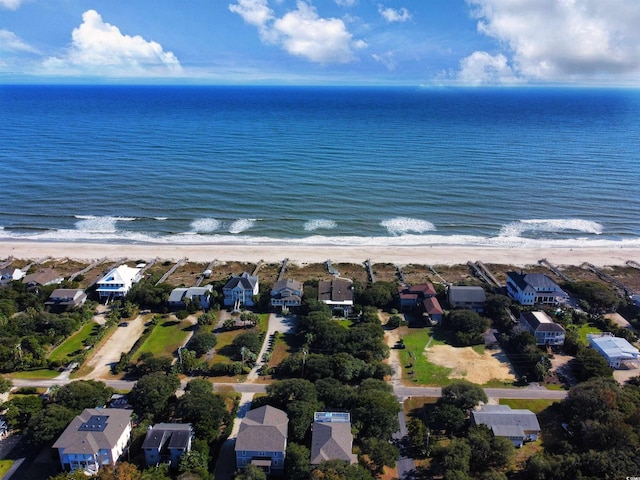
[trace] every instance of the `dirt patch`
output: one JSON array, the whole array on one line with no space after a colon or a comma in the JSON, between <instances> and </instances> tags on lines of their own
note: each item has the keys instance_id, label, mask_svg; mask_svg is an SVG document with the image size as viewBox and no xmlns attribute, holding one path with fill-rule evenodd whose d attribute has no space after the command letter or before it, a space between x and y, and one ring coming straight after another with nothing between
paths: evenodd
<instances>
[{"instance_id":1,"label":"dirt patch","mask_svg":"<svg viewBox=\"0 0 640 480\"><path fill-rule=\"evenodd\" d=\"M483 354L479 354L470 347L457 348L446 345L436 345L428 348L426 352L427 359L432 363L452 369L449 378L461 378L477 384L485 384L492 380L507 381L511 382L516 380L513 370L508 362L505 354L500 350L487 350Z\"/></svg>"},{"instance_id":2,"label":"dirt patch","mask_svg":"<svg viewBox=\"0 0 640 480\"><path fill-rule=\"evenodd\" d=\"M119 361L122 352L128 352L136 341L141 335L145 327L145 323L150 317L145 315L128 322L128 326L119 326L105 343L94 354L86 363L85 367L92 369L91 378L113 378L111 371L111 364Z\"/></svg>"}]
</instances>

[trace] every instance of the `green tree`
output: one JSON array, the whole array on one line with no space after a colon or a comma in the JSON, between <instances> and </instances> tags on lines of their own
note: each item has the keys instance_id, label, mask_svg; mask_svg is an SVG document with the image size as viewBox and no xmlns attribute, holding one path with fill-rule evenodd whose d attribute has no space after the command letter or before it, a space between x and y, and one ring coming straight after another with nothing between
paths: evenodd
<instances>
[{"instance_id":1,"label":"green tree","mask_svg":"<svg viewBox=\"0 0 640 480\"><path fill-rule=\"evenodd\" d=\"M171 480L169 473L169 468L168 464L164 463L157 466L148 468L143 471L140 480Z\"/></svg>"},{"instance_id":2,"label":"green tree","mask_svg":"<svg viewBox=\"0 0 640 480\"><path fill-rule=\"evenodd\" d=\"M310 476L310 480L374 480L374 477L365 468L358 464L351 465L344 461L340 460L331 460L320 463L322 464L313 467Z\"/></svg>"},{"instance_id":3,"label":"green tree","mask_svg":"<svg viewBox=\"0 0 640 480\"><path fill-rule=\"evenodd\" d=\"M215 334L206 332L198 332L193 336L189 342L188 348L194 351L198 357L199 357L206 353L215 347L217 343L217 338Z\"/></svg>"},{"instance_id":4,"label":"green tree","mask_svg":"<svg viewBox=\"0 0 640 480\"><path fill-rule=\"evenodd\" d=\"M82 409L102 407L107 403L113 393L113 389L107 386L104 382L91 380L78 380L61 387L57 392L56 397L56 403L79 413Z\"/></svg>"},{"instance_id":5,"label":"green tree","mask_svg":"<svg viewBox=\"0 0 640 480\"><path fill-rule=\"evenodd\" d=\"M184 421L192 424L197 437L205 440L209 443L214 442L218 437L222 425L230 422L229 415L224 400L221 396L214 393L212 384L206 380L202 379L194 379L188 383L184 395L179 398L176 407L176 415Z\"/></svg>"},{"instance_id":6,"label":"green tree","mask_svg":"<svg viewBox=\"0 0 640 480\"><path fill-rule=\"evenodd\" d=\"M300 480L308 478L311 470L311 466L309 462L310 456L310 450L304 446L290 441L287 446L286 454L285 471L284 475L287 480Z\"/></svg>"},{"instance_id":7,"label":"green tree","mask_svg":"<svg viewBox=\"0 0 640 480\"><path fill-rule=\"evenodd\" d=\"M482 335L489 326L489 320L475 312L467 309L452 310L447 316L443 327L453 332L455 336L456 342L460 345L468 345L477 344L482 342Z\"/></svg>"},{"instance_id":8,"label":"green tree","mask_svg":"<svg viewBox=\"0 0 640 480\"><path fill-rule=\"evenodd\" d=\"M407 427L409 443L410 448L415 452L414 455L424 456L427 452L427 440L428 430L423 421L414 417L410 417L407 423Z\"/></svg>"},{"instance_id":9,"label":"green tree","mask_svg":"<svg viewBox=\"0 0 640 480\"><path fill-rule=\"evenodd\" d=\"M593 377L612 377L613 372L606 359L596 351L593 349L582 346L577 349L575 375L578 380L583 381Z\"/></svg>"},{"instance_id":10,"label":"green tree","mask_svg":"<svg viewBox=\"0 0 640 480\"><path fill-rule=\"evenodd\" d=\"M469 410L481 403L486 403L488 400L487 395L481 387L465 380L461 380L450 383L452 384L443 387L440 402L453 405L462 410L465 411Z\"/></svg>"},{"instance_id":11,"label":"green tree","mask_svg":"<svg viewBox=\"0 0 640 480\"><path fill-rule=\"evenodd\" d=\"M362 440L362 452L368 456L373 467L371 471L375 474L379 474L383 472L385 466L392 468L396 466L396 461L400 454L398 448L396 447L388 441L381 440L377 438L368 437Z\"/></svg>"},{"instance_id":12,"label":"green tree","mask_svg":"<svg viewBox=\"0 0 640 480\"><path fill-rule=\"evenodd\" d=\"M233 339L232 344L235 349L237 357L240 357L242 348L246 349L254 354L258 354L262 346L262 340L260 335L256 332L244 332Z\"/></svg>"},{"instance_id":13,"label":"green tree","mask_svg":"<svg viewBox=\"0 0 640 480\"><path fill-rule=\"evenodd\" d=\"M235 478L237 480L267 480L267 475L263 470L256 466L250 464L245 467L244 470L239 473Z\"/></svg>"},{"instance_id":14,"label":"green tree","mask_svg":"<svg viewBox=\"0 0 640 480\"><path fill-rule=\"evenodd\" d=\"M30 419L25 434L30 441L37 446L42 446L54 441L65 429L77 414L77 412L62 405L54 404L46 405L46 408L37 412Z\"/></svg>"},{"instance_id":15,"label":"green tree","mask_svg":"<svg viewBox=\"0 0 640 480\"><path fill-rule=\"evenodd\" d=\"M161 372L155 372L144 376L139 379L129 394L129 401L137 413L142 416L147 415L156 416L165 409L170 398L174 395L180 384L178 377L174 374L165 374Z\"/></svg>"},{"instance_id":16,"label":"green tree","mask_svg":"<svg viewBox=\"0 0 640 480\"><path fill-rule=\"evenodd\" d=\"M355 406L352 412L353 423L359 432L361 437L374 437L383 440L390 440L392 435L398 428L398 415L400 408L396 397L391 393L386 393L380 390L368 389L361 390L359 389L355 402Z\"/></svg>"},{"instance_id":17,"label":"green tree","mask_svg":"<svg viewBox=\"0 0 640 480\"><path fill-rule=\"evenodd\" d=\"M184 474L190 474L198 476L201 479L208 479L212 477L208 471L208 459L199 452L195 450L192 450L181 456L179 464L179 471Z\"/></svg>"},{"instance_id":18,"label":"green tree","mask_svg":"<svg viewBox=\"0 0 640 480\"><path fill-rule=\"evenodd\" d=\"M0 393L5 393L10 391L13 386L13 384L11 380L0 376Z\"/></svg>"},{"instance_id":19,"label":"green tree","mask_svg":"<svg viewBox=\"0 0 640 480\"><path fill-rule=\"evenodd\" d=\"M266 387L267 397L267 403L282 410L286 410L289 403L296 400L301 401L317 402L317 393L314 383L301 379L289 379L272 383Z\"/></svg>"}]
</instances>

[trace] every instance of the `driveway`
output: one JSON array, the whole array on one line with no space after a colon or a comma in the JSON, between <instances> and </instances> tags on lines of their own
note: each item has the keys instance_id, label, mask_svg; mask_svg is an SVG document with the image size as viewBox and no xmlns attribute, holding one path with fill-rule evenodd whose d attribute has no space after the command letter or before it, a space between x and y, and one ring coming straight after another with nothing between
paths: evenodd
<instances>
[{"instance_id":1,"label":"driveway","mask_svg":"<svg viewBox=\"0 0 640 480\"><path fill-rule=\"evenodd\" d=\"M93 370L85 377L88 379L104 379L112 378L111 369L111 364L119 362L122 352L128 352L142 334L145 328L145 323L151 319L151 315L139 315L135 319L128 321L128 326L118 326L115 331L107 340L87 361L85 365Z\"/></svg>"},{"instance_id":2,"label":"driveway","mask_svg":"<svg viewBox=\"0 0 640 480\"><path fill-rule=\"evenodd\" d=\"M275 332L284 333L292 333L295 331L296 319L296 315L289 315L285 316L273 313L269 315L268 327L262 347L258 355L256 363L247 377L248 382L255 381L258 377L258 371L265 363L263 360L264 355L267 351L270 339Z\"/></svg>"}]
</instances>

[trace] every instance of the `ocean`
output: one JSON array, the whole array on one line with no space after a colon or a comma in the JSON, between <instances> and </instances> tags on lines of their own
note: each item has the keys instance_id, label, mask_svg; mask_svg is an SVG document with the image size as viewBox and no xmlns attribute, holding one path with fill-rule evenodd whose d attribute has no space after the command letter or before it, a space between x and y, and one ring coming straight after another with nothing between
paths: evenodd
<instances>
[{"instance_id":1,"label":"ocean","mask_svg":"<svg viewBox=\"0 0 640 480\"><path fill-rule=\"evenodd\" d=\"M360 245L466 245L514 247L640 247L640 90L531 88L523 89L161 86L0 86L0 240L21 240L190 244L194 243Z\"/></svg>"}]
</instances>

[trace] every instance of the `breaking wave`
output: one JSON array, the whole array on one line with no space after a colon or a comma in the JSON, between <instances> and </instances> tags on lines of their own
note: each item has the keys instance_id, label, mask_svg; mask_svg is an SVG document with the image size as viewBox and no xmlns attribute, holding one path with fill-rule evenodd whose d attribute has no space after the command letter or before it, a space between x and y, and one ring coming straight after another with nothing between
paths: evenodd
<instances>
[{"instance_id":1,"label":"breaking wave","mask_svg":"<svg viewBox=\"0 0 640 480\"><path fill-rule=\"evenodd\" d=\"M580 232L597 235L601 235L603 231L603 226L597 222L580 219L530 219L526 220L519 220L504 226L499 233L499 237L519 237L529 232L538 233L558 233L571 231L574 232Z\"/></svg>"},{"instance_id":2,"label":"breaking wave","mask_svg":"<svg viewBox=\"0 0 640 480\"><path fill-rule=\"evenodd\" d=\"M404 217L396 217L381 222L380 225L386 228L389 233L393 235L403 235L411 232L414 233L422 233L437 230L433 223L423 220Z\"/></svg>"},{"instance_id":3,"label":"breaking wave","mask_svg":"<svg viewBox=\"0 0 640 480\"><path fill-rule=\"evenodd\" d=\"M321 229L326 230L334 229L337 227L337 223L335 221L326 219L316 219L308 221L304 224L304 231L313 231Z\"/></svg>"}]
</instances>

